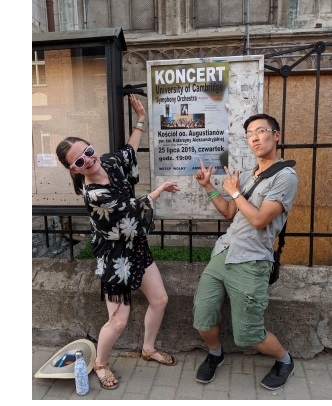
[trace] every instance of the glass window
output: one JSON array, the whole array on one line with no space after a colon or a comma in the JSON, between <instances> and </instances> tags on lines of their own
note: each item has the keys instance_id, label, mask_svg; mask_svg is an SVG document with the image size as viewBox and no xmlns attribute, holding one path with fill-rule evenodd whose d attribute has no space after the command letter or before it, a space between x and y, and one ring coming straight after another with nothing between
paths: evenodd
<instances>
[{"instance_id":1,"label":"glass window","mask_svg":"<svg viewBox=\"0 0 332 406\"><path fill-rule=\"evenodd\" d=\"M47 84L40 88L32 87L32 125L34 158L33 163L33 173L35 181L35 193L38 202L38 195L51 194L57 194L53 200L64 205L73 197L73 188L66 170L57 160L55 155L56 147L60 141L69 136L75 136L85 139L93 145L97 145L100 153L109 152L109 129L105 51L104 47L51 50L46 50L41 54L34 52L34 84L42 77L36 73L40 71L40 65L47 74ZM44 56L43 65L38 64L42 56ZM83 204L80 197L77 204ZM43 78L45 84L45 74Z\"/></svg>"},{"instance_id":2,"label":"glass window","mask_svg":"<svg viewBox=\"0 0 332 406\"><path fill-rule=\"evenodd\" d=\"M246 23L246 14L247 0L194 0L195 14L195 27L198 28L221 27L227 26L242 25ZM249 0L249 20L250 24L270 24L270 17L271 19L270 10L271 8L270 1L266 0Z\"/></svg>"},{"instance_id":3,"label":"glass window","mask_svg":"<svg viewBox=\"0 0 332 406\"><path fill-rule=\"evenodd\" d=\"M87 3L87 20L89 29L105 27L121 27L124 32L139 31L155 31L155 0L110 0L106 2L105 0L95 0Z\"/></svg>"},{"instance_id":4,"label":"glass window","mask_svg":"<svg viewBox=\"0 0 332 406\"><path fill-rule=\"evenodd\" d=\"M44 56L44 51L33 51L32 54L32 82L33 86L42 86L46 85L45 65Z\"/></svg>"}]
</instances>

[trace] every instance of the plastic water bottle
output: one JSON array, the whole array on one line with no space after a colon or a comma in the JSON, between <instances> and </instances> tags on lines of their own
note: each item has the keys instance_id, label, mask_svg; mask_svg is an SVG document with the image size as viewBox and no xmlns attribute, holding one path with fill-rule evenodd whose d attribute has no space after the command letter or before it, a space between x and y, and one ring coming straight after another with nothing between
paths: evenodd
<instances>
[{"instance_id":1,"label":"plastic water bottle","mask_svg":"<svg viewBox=\"0 0 332 406\"><path fill-rule=\"evenodd\" d=\"M89 391L89 383L87 367L85 361L83 357L83 351L79 350L75 352L76 359L74 369L76 391L78 395L86 395Z\"/></svg>"}]
</instances>

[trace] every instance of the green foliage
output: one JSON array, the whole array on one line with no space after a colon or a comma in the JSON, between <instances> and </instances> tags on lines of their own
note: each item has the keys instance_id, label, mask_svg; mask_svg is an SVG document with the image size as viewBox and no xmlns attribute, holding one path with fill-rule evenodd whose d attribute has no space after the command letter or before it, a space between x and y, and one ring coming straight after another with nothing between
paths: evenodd
<instances>
[{"instance_id":1,"label":"green foliage","mask_svg":"<svg viewBox=\"0 0 332 406\"><path fill-rule=\"evenodd\" d=\"M78 259L93 259L94 257L92 250L91 244L89 240L87 240L84 248L80 250L79 254L74 258Z\"/></svg>"},{"instance_id":2,"label":"green foliage","mask_svg":"<svg viewBox=\"0 0 332 406\"><path fill-rule=\"evenodd\" d=\"M162 248L157 246L150 247L153 257L157 261L178 261L189 262L189 248L185 247L166 247ZM204 247L195 247L193 249L192 258L193 262L208 262L210 258L212 249Z\"/></svg>"},{"instance_id":3,"label":"green foliage","mask_svg":"<svg viewBox=\"0 0 332 406\"><path fill-rule=\"evenodd\" d=\"M162 248L157 246L151 246L150 248L153 255L154 261L176 261L189 262L189 248L183 247L166 247ZM212 248L204 247L194 247L193 250L193 262L208 262L210 259ZM90 241L87 241L85 246L79 253L76 257L76 259L90 259L94 258L91 247Z\"/></svg>"}]
</instances>

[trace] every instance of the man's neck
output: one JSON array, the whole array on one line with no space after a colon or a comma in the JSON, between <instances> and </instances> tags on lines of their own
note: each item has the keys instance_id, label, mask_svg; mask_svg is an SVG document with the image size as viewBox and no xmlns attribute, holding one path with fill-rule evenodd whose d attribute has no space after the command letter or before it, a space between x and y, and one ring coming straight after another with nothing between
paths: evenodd
<instances>
[{"instance_id":1,"label":"man's neck","mask_svg":"<svg viewBox=\"0 0 332 406\"><path fill-rule=\"evenodd\" d=\"M276 156L271 159L266 159L260 158L258 161L255 173L256 176L270 167L270 166L279 161L279 157L277 156Z\"/></svg>"}]
</instances>

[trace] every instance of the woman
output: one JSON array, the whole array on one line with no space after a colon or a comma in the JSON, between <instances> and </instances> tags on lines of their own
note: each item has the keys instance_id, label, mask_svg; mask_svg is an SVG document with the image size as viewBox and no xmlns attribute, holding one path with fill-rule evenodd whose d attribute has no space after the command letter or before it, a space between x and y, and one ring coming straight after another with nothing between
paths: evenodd
<instances>
[{"instance_id":1,"label":"woman","mask_svg":"<svg viewBox=\"0 0 332 406\"><path fill-rule=\"evenodd\" d=\"M168 299L160 273L152 257L147 240L147 234L153 227L153 205L163 191L173 192L180 191L176 182L166 182L146 196L139 199L135 199L133 187L139 181L136 154L140 140L145 114L145 110L142 104L134 95L129 95L130 103L137 116L137 122L127 144L120 151L99 156L89 142L77 137L69 137L58 144L56 151L59 160L70 172L76 194L82 194L89 213L93 231L92 246L94 254L97 258L98 268L95 273L101 276L101 287L102 301L106 295L109 320L100 330L94 367L101 386L106 389L114 389L118 387L118 380L110 370L107 363L109 354L127 324L131 302L131 291L140 289L149 302L144 321L145 328L142 358L148 361L155 361L165 365L176 365L176 360L170 355L155 349L155 342L164 314Z\"/></svg>"}]
</instances>

